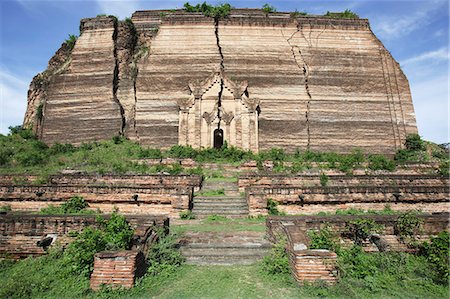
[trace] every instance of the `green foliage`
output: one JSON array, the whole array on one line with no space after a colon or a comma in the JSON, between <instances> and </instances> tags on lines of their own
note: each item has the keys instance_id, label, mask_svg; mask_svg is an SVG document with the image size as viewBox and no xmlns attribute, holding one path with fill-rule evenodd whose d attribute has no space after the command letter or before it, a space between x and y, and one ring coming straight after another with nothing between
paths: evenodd
<instances>
[{"instance_id":1,"label":"green foliage","mask_svg":"<svg viewBox=\"0 0 450 299\"><path fill-rule=\"evenodd\" d=\"M386 170L391 171L395 170L396 166L394 161L382 155L374 154L375 155L370 155L368 158L369 162L368 167L372 170Z\"/></svg>"},{"instance_id":2,"label":"green foliage","mask_svg":"<svg viewBox=\"0 0 450 299\"><path fill-rule=\"evenodd\" d=\"M267 3L262 6L262 11L266 14L273 13L277 11L277 9L273 6Z\"/></svg>"},{"instance_id":3,"label":"green foliage","mask_svg":"<svg viewBox=\"0 0 450 299\"><path fill-rule=\"evenodd\" d=\"M329 178L325 173L321 173L320 176L320 182L321 186L326 186L328 184Z\"/></svg>"},{"instance_id":4,"label":"green foliage","mask_svg":"<svg viewBox=\"0 0 450 299\"><path fill-rule=\"evenodd\" d=\"M182 265L184 262L184 258L178 249L178 244L177 239L175 235L167 234L162 230L157 230L158 237L157 242L150 247L147 257L147 262L148 266L147 273L151 275L157 275L167 271L171 272Z\"/></svg>"},{"instance_id":5,"label":"green foliage","mask_svg":"<svg viewBox=\"0 0 450 299\"><path fill-rule=\"evenodd\" d=\"M440 175L448 177L449 175L450 161L447 160L440 163L438 172ZM1 160L0 163L1 165Z\"/></svg>"},{"instance_id":6,"label":"green foliage","mask_svg":"<svg viewBox=\"0 0 450 299\"><path fill-rule=\"evenodd\" d=\"M290 13L290 17L292 18L296 18L300 16L305 16L309 14L306 12L301 12L297 11L297 8L294 12Z\"/></svg>"},{"instance_id":7,"label":"green foliage","mask_svg":"<svg viewBox=\"0 0 450 299\"><path fill-rule=\"evenodd\" d=\"M49 152L50 155L64 154L73 152L77 149L71 144L65 144L55 143L50 147Z\"/></svg>"},{"instance_id":8,"label":"green foliage","mask_svg":"<svg viewBox=\"0 0 450 299\"><path fill-rule=\"evenodd\" d=\"M23 126L17 126L13 127L13 126L8 127L8 128L10 132L10 136L15 135L17 135L26 140L31 139L36 139L36 137L32 131L31 129L27 129L22 127Z\"/></svg>"},{"instance_id":9,"label":"green foliage","mask_svg":"<svg viewBox=\"0 0 450 299\"><path fill-rule=\"evenodd\" d=\"M73 242L69 244L65 252L64 257L66 262L66 266L68 267L75 273L83 275L87 277L91 273L93 269L94 255L97 253L106 249L106 241L104 237L104 233L102 230L90 227L87 227L79 234Z\"/></svg>"},{"instance_id":10,"label":"green foliage","mask_svg":"<svg viewBox=\"0 0 450 299\"><path fill-rule=\"evenodd\" d=\"M329 224L324 224L318 231L312 230L308 231L307 234L310 239L310 242L309 249L325 249L333 251L337 251L338 247L339 246L337 242L338 236L332 232L331 228L330 228Z\"/></svg>"},{"instance_id":11,"label":"green foliage","mask_svg":"<svg viewBox=\"0 0 450 299\"><path fill-rule=\"evenodd\" d=\"M221 196L225 195L225 191L222 187L221 189L215 190L210 190L197 193L196 196L201 196L210 197L217 196Z\"/></svg>"},{"instance_id":12,"label":"green foliage","mask_svg":"<svg viewBox=\"0 0 450 299\"><path fill-rule=\"evenodd\" d=\"M209 221L228 221L229 219L225 216L214 214L212 215L207 216L206 220Z\"/></svg>"},{"instance_id":13,"label":"green foliage","mask_svg":"<svg viewBox=\"0 0 450 299\"><path fill-rule=\"evenodd\" d=\"M142 159L143 158L160 159L163 157L160 149L146 148L141 148L139 149L138 158Z\"/></svg>"},{"instance_id":14,"label":"green foliage","mask_svg":"<svg viewBox=\"0 0 450 299\"><path fill-rule=\"evenodd\" d=\"M271 275L290 274L290 270L288 256L286 250L286 240L282 239L277 243L275 244L270 253L270 254L264 257L262 263L262 272Z\"/></svg>"},{"instance_id":15,"label":"green foliage","mask_svg":"<svg viewBox=\"0 0 450 299\"><path fill-rule=\"evenodd\" d=\"M69 35L68 39L65 40L65 42L69 49L71 50L73 49L78 38L78 36L70 34Z\"/></svg>"},{"instance_id":16,"label":"green foliage","mask_svg":"<svg viewBox=\"0 0 450 299\"><path fill-rule=\"evenodd\" d=\"M267 206L268 214L271 215L285 215L285 213L281 211L278 210L278 202L274 201L273 199L269 198L267 201Z\"/></svg>"},{"instance_id":17,"label":"green foliage","mask_svg":"<svg viewBox=\"0 0 450 299\"><path fill-rule=\"evenodd\" d=\"M201 3L203 4L198 4L194 6L190 5L188 1L184 5L184 7L185 11L190 12L200 12L204 14L205 16L212 17L217 19L226 17L230 14L232 7L231 5L227 3L214 6L210 5L205 2Z\"/></svg>"},{"instance_id":18,"label":"green foliage","mask_svg":"<svg viewBox=\"0 0 450 299\"><path fill-rule=\"evenodd\" d=\"M425 144L423 140L421 139L420 135L416 134L408 134L405 141L405 146L407 150L414 151L420 151L425 150Z\"/></svg>"},{"instance_id":19,"label":"green foliage","mask_svg":"<svg viewBox=\"0 0 450 299\"><path fill-rule=\"evenodd\" d=\"M350 238L357 245L361 246L362 244L371 234L380 232L383 228L383 226L375 223L376 222L370 219L359 218L346 223L344 235Z\"/></svg>"},{"instance_id":20,"label":"green foliage","mask_svg":"<svg viewBox=\"0 0 450 299\"><path fill-rule=\"evenodd\" d=\"M41 121L43 116L43 108L44 104L42 103L40 103L36 109L36 119L39 121Z\"/></svg>"},{"instance_id":21,"label":"green foliage","mask_svg":"<svg viewBox=\"0 0 450 299\"><path fill-rule=\"evenodd\" d=\"M343 210L337 210L335 211L335 215L394 215L400 213L391 209L390 205L385 205L385 207L381 210L367 210L367 211L360 209L351 208ZM321 214L326 215L326 212Z\"/></svg>"},{"instance_id":22,"label":"green foliage","mask_svg":"<svg viewBox=\"0 0 450 299\"><path fill-rule=\"evenodd\" d=\"M407 162L409 161L414 162L418 161L422 162L423 161L428 161L429 157L427 152L425 152L426 148L426 144L425 143L418 134L410 134L406 137L405 144L406 149L401 149L396 152L394 159L399 162ZM434 151L438 154L442 151Z\"/></svg>"},{"instance_id":23,"label":"green foliage","mask_svg":"<svg viewBox=\"0 0 450 299\"><path fill-rule=\"evenodd\" d=\"M421 248L420 253L427 258L427 260L435 266L437 271L439 275L437 281L443 284L448 284L449 275L450 267L450 250L449 246L450 240L448 231L442 231L438 236L431 239L431 243L425 242L423 243Z\"/></svg>"},{"instance_id":24,"label":"green foliage","mask_svg":"<svg viewBox=\"0 0 450 299\"><path fill-rule=\"evenodd\" d=\"M327 11L327 13L323 16L334 18L353 18L358 19L359 17L357 14L348 9L347 9L343 12L338 12L334 13Z\"/></svg>"},{"instance_id":25,"label":"green foliage","mask_svg":"<svg viewBox=\"0 0 450 299\"><path fill-rule=\"evenodd\" d=\"M83 197L78 196L74 196L64 203L59 206L57 206L49 205L48 207L40 209L40 214L93 214L96 212L92 210L87 210L88 204L84 199Z\"/></svg>"},{"instance_id":26,"label":"green foliage","mask_svg":"<svg viewBox=\"0 0 450 299\"><path fill-rule=\"evenodd\" d=\"M338 255L340 279L339 283L333 286L325 286L318 284L298 286L288 271L284 274L276 275L267 274L261 270L261 264L245 266L210 266L182 265L174 271L169 267L158 275L146 275L137 281L135 287L129 290L116 290L96 292L89 291L89 278L71 273L61 259L49 255L36 258L30 258L14 262L9 260L0 261L0 298L151 298L317 298L448 298L449 284L437 284L433 281L438 274L433 264L429 263L425 257L404 253L368 253L352 251L359 254L347 254L347 260L342 258L347 249ZM366 275L358 275L367 269L371 269Z\"/></svg>"},{"instance_id":27,"label":"green foliage","mask_svg":"<svg viewBox=\"0 0 450 299\"><path fill-rule=\"evenodd\" d=\"M196 218L194 214L193 215L192 211L188 210L189 211L182 211L179 213L180 219L187 220L195 219Z\"/></svg>"},{"instance_id":28,"label":"green foliage","mask_svg":"<svg viewBox=\"0 0 450 299\"><path fill-rule=\"evenodd\" d=\"M112 137L112 140L114 144L122 144L126 139L125 137L116 135Z\"/></svg>"},{"instance_id":29,"label":"green foliage","mask_svg":"<svg viewBox=\"0 0 450 299\"><path fill-rule=\"evenodd\" d=\"M129 249L131 240L134 233L134 231L126 220L125 217L114 212L107 221L100 218L98 221L99 225L99 228L87 227L81 233L77 234L76 239L68 245L64 255L65 264L75 273L87 276L92 272L95 253L106 250L112 250Z\"/></svg>"},{"instance_id":30,"label":"green foliage","mask_svg":"<svg viewBox=\"0 0 450 299\"><path fill-rule=\"evenodd\" d=\"M424 222L421 218L418 217L419 213L416 211L409 211L402 214L397 218L395 226L395 230L397 235L404 241L411 242L415 240L415 236L419 233Z\"/></svg>"},{"instance_id":31,"label":"green foliage","mask_svg":"<svg viewBox=\"0 0 450 299\"><path fill-rule=\"evenodd\" d=\"M0 207L0 213L6 213L12 211L12 209L10 205L3 205L1 206Z\"/></svg>"}]
</instances>

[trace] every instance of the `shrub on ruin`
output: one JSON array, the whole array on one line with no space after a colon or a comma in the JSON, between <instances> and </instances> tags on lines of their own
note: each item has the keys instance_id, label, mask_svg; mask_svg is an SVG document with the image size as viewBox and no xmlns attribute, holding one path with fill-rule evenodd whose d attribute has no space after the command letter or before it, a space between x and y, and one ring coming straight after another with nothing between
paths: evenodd
<instances>
[{"instance_id":1,"label":"shrub on ruin","mask_svg":"<svg viewBox=\"0 0 450 299\"><path fill-rule=\"evenodd\" d=\"M337 241L338 237L330 228L329 224L325 224L318 230L308 230L307 234L310 240L309 249L325 249L333 251L337 251L338 247L338 243Z\"/></svg>"},{"instance_id":2,"label":"shrub on ruin","mask_svg":"<svg viewBox=\"0 0 450 299\"><path fill-rule=\"evenodd\" d=\"M323 16L334 18L359 18L359 15L355 13L349 9L346 9L346 10L342 12L338 12L334 13L327 11L327 13Z\"/></svg>"},{"instance_id":3,"label":"shrub on ruin","mask_svg":"<svg viewBox=\"0 0 450 299\"><path fill-rule=\"evenodd\" d=\"M77 233L74 241L68 245L64 255L65 264L70 268L72 272L88 276L93 270L94 255L99 252L106 250L125 250L130 249L131 241L134 231L130 224L127 221L125 217L114 212L107 221L100 217L97 220L98 226L97 228L91 227L84 228L80 233Z\"/></svg>"},{"instance_id":4,"label":"shrub on ruin","mask_svg":"<svg viewBox=\"0 0 450 299\"><path fill-rule=\"evenodd\" d=\"M277 243L275 244L270 252L270 254L264 257L262 263L262 269L263 273L271 275L290 274L290 269L288 256L286 250L286 239L282 239Z\"/></svg>"},{"instance_id":5,"label":"shrub on ruin","mask_svg":"<svg viewBox=\"0 0 450 299\"><path fill-rule=\"evenodd\" d=\"M267 3L266 3L262 6L262 10L267 16L267 14L276 12L278 10L275 7Z\"/></svg>"},{"instance_id":6,"label":"shrub on ruin","mask_svg":"<svg viewBox=\"0 0 450 299\"><path fill-rule=\"evenodd\" d=\"M416 134L410 134L406 136L405 145L406 149L412 151L420 151L425 150L425 142L421 139L420 135Z\"/></svg>"},{"instance_id":7,"label":"shrub on ruin","mask_svg":"<svg viewBox=\"0 0 450 299\"><path fill-rule=\"evenodd\" d=\"M65 42L70 50L72 50L73 49L78 38L78 36L70 34L69 33L69 37L65 40Z\"/></svg>"},{"instance_id":8,"label":"shrub on ruin","mask_svg":"<svg viewBox=\"0 0 450 299\"><path fill-rule=\"evenodd\" d=\"M231 11L232 7L231 5L227 3L214 6L204 2L202 4L198 4L194 6L193 6L189 4L191 3L187 2L184 4L184 8L186 12L200 12L204 15L210 17L219 18L223 18L229 15Z\"/></svg>"},{"instance_id":9,"label":"shrub on ruin","mask_svg":"<svg viewBox=\"0 0 450 299\"><path fill-rule=\"evenodd\" d=\"M377 224L374 220L368 219L360 218L354 220L348 221L345 225L345 230L343 233L343 235L351 239L356 245L361 246L366 239L372 234L381 232L384 226Z\"/></svg>"},{"instance_id":10,"label":"shrub on ruin","mask_svg":"<svg viewBox=\"0 0 450 299\"><path fill-rule=\"evenodd\" d=\"M156 231L158 237L156 242L152 246L149 250L147 257L147 261L148 267L147 272L151 275L157 275L164 271L172 271L184 263L185 259L181 254L176 236L171 234L166 234L164 230L160 229Z\"/></svg>"},{"instance_id":11,"label":"shrub on ruin","mask_svg":"<svg viewBox=\"0 0 450 299\"><path fill-rule=\"evenodd\" d=\"M51 215L60 214L92 214L97 213L93 210L87 210L88 204L83 197L79 196L74 196L59 206L50 205L40 210L40 214L47 214Z\"/></svg>"},{"instance_id":12,"label":"shrub on ruin","mask_svg":"<svg viewBox=\"0 0 450 299\"><path fill-rule=\"evenodd\" d=\"M27 129L22 127L22 126L12 126L8 127L9 131L10 131L10 135L17 135L27 140L28 139L36 139L36 137L34 133L33 133L31 129Z\"/></svg>"},{"instance_id":13,"label":"shrub on ruin","mask_svg":"<svg viewBox=\"0 0 450 299\"><path fill-rule=\"evenodd\" d=\"M388 158L383 155L375 154L371 155L369 155L368 160L368 165L369 169L374 170L386 170L391 171L395 170L396 165L394 161Z\"/></svg>"},{"instance_id":14,"label":"shrub on ruin","mask_svg":"<svg viewBox=\"0 0 450 299\"><path fill-rule=\"evenodd\" d=\"M419 213L416 211L409 211L402 214L397 218L395 225L395 232L400 238L400 239L409 243L414 241L416 235L420 233L421 228L424 222L421 218L418 217Z\"/></svg>"},{"instance_id":15,"label":"shrub on ruin","mask_svg":"<svg viewBox=\"0 0 450 299\"><path fill-rule=\"evenodd\" d=\"M273 199L269 198L267 201L267 210L269 215L285 215L285 212L279 211L278 208L278 202L274 201Z\"/></svg>"},{"instance_id":16,"label":"shrub on ruin","mask_svg":"<svg viewBox=\"0 0 450 299\"><path fill-rule=\"evenodd\" d=\"M449 175L450 161L447 160L440 163L438 171L439 174L446 177L449 177Z\"/></svg>"},{"instance_id":17,"label":"shrub on ruin","mask_svg":"<svg viewBox=\"0 0 450 299\"><path fill-rule=\"evenodd\" d=\"M327 186L329 179L329 178L325 173L321 173L320 176L320 182L321 186Z\"/></svg>"},{"instance_id":18,"label":"shrub on ruin","mask_svg":"<svg viewBox=\"0 0 450 299\"><path fill-rule=\"evenodd\" d=\"M296 9L295 11L290 13L290 17L294 19L300 16L304 16L308 15L308 13L304 11L305 12L300 12Z\"/></svg>"},{"instance_id":19,"label":"shrub on ruin","mask_svg":"<svg viewBox=\"0 0 450 299\"><path fill-rule=\"evenodd\" d=\"M0 213L6 213L12 211L12 209L10 205L3 205L1 206L0 207Z\"/></svg>"},{"instance_id":20,"label":"shrub on ruin","mask_svg":"<svg viewBox=\"0 0 450 299\"><path fill-rule=\"evenodd\" d=\"M449 246L450 242L450 237L448 231L442 231L435 237L431 238L431 242L424 242L420 249L420 254L426 257L429 262L435 266L438 274L437 281L443 284L448 284L450 267L450 250Z\"/></svg>"}]
</instances>

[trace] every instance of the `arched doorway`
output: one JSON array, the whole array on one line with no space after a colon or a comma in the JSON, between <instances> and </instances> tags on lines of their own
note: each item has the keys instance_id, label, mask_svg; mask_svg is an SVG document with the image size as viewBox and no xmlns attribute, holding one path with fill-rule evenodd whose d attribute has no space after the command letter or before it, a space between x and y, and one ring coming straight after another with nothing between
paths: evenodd
<instances>
[{"instance_id":1,"label":"arched doorway","mask_svg":"<svg viewBox=\"0 0 450 299\"><path fill-rule=\"evenodd\" d=\"M223 146L224 140L223 130L221 129L215 129L214 132L214 148L221 148Z\"/></svg>"}]
</instances>

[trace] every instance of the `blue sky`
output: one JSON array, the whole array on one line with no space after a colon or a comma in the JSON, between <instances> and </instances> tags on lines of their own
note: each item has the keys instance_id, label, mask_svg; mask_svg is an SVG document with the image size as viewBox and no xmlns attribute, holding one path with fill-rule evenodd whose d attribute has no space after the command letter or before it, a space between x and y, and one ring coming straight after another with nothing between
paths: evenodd
<instances>
[{"instance_id":1,"label":"blue sky","mask_svg":"<svg viewBox=\"0 0 450 299\"><path fill-rule=\"evenodd\" d=\"M312 14L322 14L328 11L342 11L348 8L369 20L373 31L401 65L409 80L411 88L419 131L423 138L438 143L449 142L449 123L448 78L449 56L449 0L436 0L390 1L386 0L322 1L220 1L229 3L238 8L260 8L266 2L276 7L278 11L305 11ZM0 134L7 134L9 125L21 125L26 107L26 96L29 84L34 76L45 69L50 58L69 34L78 34L79 20L85 17L92 17L103 13L115 15L122 19L131 15L134 10L172 8L181 8L186 1L155 1L133 0L124 1L92 0L67 1L59 0L0 0ZM219 1L207 1L216 5ZM198 1L189 1L192 5Z\"/></svg>"}]
</instances>

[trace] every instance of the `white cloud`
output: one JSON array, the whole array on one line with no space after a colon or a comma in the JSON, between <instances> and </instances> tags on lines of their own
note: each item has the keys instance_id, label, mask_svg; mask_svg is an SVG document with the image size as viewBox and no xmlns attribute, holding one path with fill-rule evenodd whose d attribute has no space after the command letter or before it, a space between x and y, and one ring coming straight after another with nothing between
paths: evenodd
<instances>
[{"instance_id":1,"label":"white cloud","mask_svg":"<svg viewBox=\"0 0 450 299\"><path fill-rule=\"evenodd\" d=\"M422 2L416 2L422 4L421 6L416 8L414 12L404 11L404 15L398 14L394 14L374 17L374 21L372 22L375 31L382 39L391 40L403 36L405 36L430 23L433 19L433 15L438 12L440 12L444 9L448 9L447 3L444 1L424 1Z\"/></svg>"},{"instance_id":2,"label":"white cloud","mask_svg":"<svg viewBox=\"0 0 450 299\"><path fill-rule=\"evenodd\" d=\"M434 77L427 81L415 82L411 82L411 89L419 132L424 139L439 143L449 142L449 113L448 90L448 74L441 74L440 76Z\"/></svg>"},{"instance_id":3,"label":"white cloud","mask_svg":"<svg viewBox=\"0 0 450 299\"><path fill-rule=\"evenodd\" d=\"M29 81L28 83L29 78L24 79L3 69L0 69L0 134L4 134L8 133L8 127L22 124L26 108L28 87Z\"/></svg>"},{"instance_id":4,"label":"white cloud","mask_svg":"<svg viewBox=\"0 0 450 299\"><path fill-rule=\"evenodd\" d=\"M426 52L402 61L399 63L403 66L416 63L423 62L428 60L439 61L444 61L449 59L449 53L448 48L444 47L433 51Z\"/></svg>"}]
</instances>

